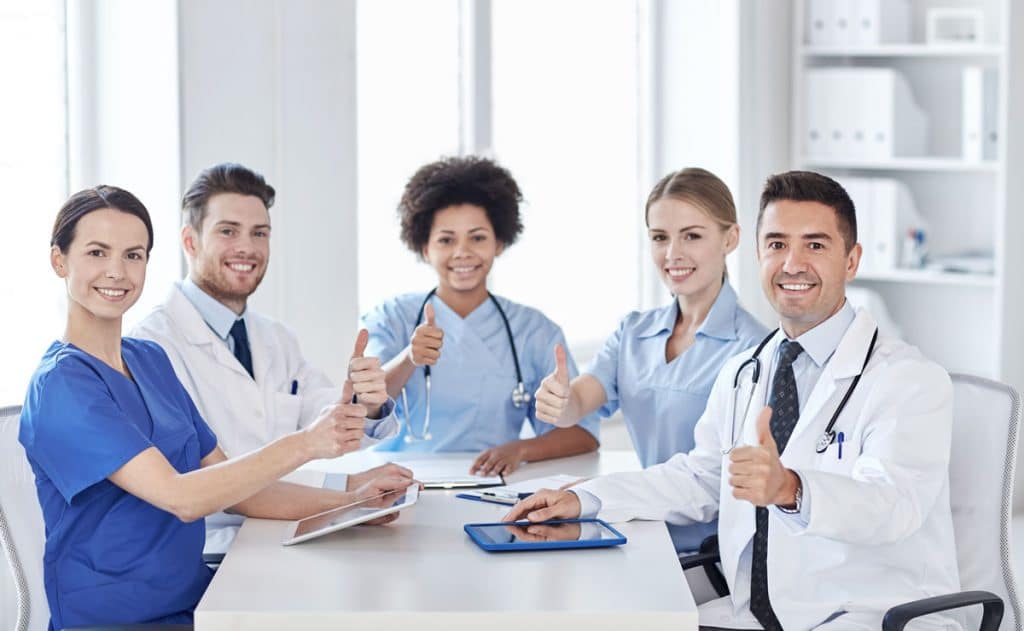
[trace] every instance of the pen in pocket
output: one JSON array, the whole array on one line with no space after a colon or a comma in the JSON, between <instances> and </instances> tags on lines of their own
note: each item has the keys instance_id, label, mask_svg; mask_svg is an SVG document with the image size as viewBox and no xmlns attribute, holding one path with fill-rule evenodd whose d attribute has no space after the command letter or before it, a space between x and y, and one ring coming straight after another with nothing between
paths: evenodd
<instances>
[{"instance_id":1,"label":"pen in pocket","mask_svg":"<svg viewBox=\"0 0 1024 631\"><path fill-rule=\"evenodd\" d=\"M291 388L290 392L292 395L296 395L298 393L298 389L299 385L297 380L292 380L291 384Z\"/></svg>"}]
</instances>

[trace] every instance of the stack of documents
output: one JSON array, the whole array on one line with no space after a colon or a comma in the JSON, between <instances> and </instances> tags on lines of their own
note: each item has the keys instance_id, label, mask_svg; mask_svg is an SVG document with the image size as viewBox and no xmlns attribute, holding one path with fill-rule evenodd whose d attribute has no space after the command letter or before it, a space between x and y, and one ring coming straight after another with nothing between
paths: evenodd
<instances>
[{"instance_id":1,"label":"stack of documents","mask_svg":"<svg viewBox=\"0 0 1024 631\"><path fill-rule=\"evenodd\" d=\"M892 68L820 67L806 71L804 118L804 149L806 157L883 161L906 156L924 156L927 152L927 116L915 101L905 77Z\"/></svg>"},{"instance_id":2,"label":"stack of documents","mask_svg":"<svg viewBox=\"0 0 1024 631\"><path fill-rule=\"evenodd\" d=\"M887 43L905 43L910 41L911 34L910 3L906 0L806 0L807 42L815 46L866 46Z\"/></svg>"},{"instance_id":3,"label":"stack of documents","mask_svg":"<svg viewBox=\"0 0 1024 631\"><path fill-rule=\"evenodd\" d=\"M866 274L884 274L900 267L903 246L908 230L927 230L927 225L918 212L908 187L901 181L891 178L844 177L836 179L849 194L856 208L858 235L858 242L862 245L863 253L860 265L860 272Z\"/></svg>"}]
</instances>

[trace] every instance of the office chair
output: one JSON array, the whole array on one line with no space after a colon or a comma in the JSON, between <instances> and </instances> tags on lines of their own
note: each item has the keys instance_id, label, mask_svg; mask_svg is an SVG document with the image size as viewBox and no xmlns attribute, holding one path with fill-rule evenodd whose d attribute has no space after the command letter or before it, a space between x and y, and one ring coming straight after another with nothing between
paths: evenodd
<instances>
[{"instance_id":1,"label":"office chair","mask_svg":"<svg viewBox=\"0 0 1024 631\"><path fill-rule=\"evenodd\" d=\"M0 545L3 549L13 584L13 590L5 584L0 594L0 628L18 631L47 631L50 617L43 579L43 557L45 541L44 524L35 489L35 479L22 447L17 441L21 406L0 407ZM77 626L75 631L186 631L192 629L192 625L148 624Z\"/></svg>"},{"instance_id":2,"label":"office chair","mask_svg":"<svg viewBox=\"0 0 1024 631\"><path fill-rule=\"evenodd\" d=\"M968 607L964 612L968 629L1022 631L1022 607L1014 574L1010 545L1012 500L1021 412L1020 397L1014 389L1001 383L972 375L951 374L954 393L953 430L950 466L950 496L958 565L963 592L933 597L899 605L889 610L883 620L882 631L900 631L913 618L936 612ZM728 587L718 567L717 543L709 538L698 554L680 558L684 571L702 568L718 596L727 595ZM971 605L982 605L981 611Z\"/></svg>"}]
</instances>

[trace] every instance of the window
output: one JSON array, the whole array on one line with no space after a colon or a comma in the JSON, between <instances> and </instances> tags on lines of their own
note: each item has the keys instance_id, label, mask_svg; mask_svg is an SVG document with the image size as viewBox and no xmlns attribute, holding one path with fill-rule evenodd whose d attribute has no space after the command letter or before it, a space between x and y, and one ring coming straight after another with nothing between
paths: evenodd
<instances>
[{"instance_id":1,"label":"window","mask_svg":"<svg viewBox=\"0 0 1024 631\"><path fill-rule=\"evenodd\" d=\"M496 261L490 285L495 292L540 309L562 326L571 344L586 354L595 350L625 312L639 305L638 243L642 220L638 189L638 81L637 6L633 3L595 3L582 0L492 0L489 32L486 21L473 22L459 2L375 1L357 4L357 43L359 160L359 299L361 312L397 292L424 291L437 283L432 271L401 245L395 209L404 184L418 166L475 142L475 151L493 156L516 176L525 196L523 237ZM492 107L487 111L467 111L459 94L486 91L489 80ZM491 47L491 54L474 57L474 62L491 59L490 67L465 73L475 40ZM467 128L486 131L470 141L459 134ZM469 31L465 22L475 23L477 32Z\"/></svg>"},{"instance_id":2,"label":"window","mask_svg":"<svg viewBox=\"0 0 1024 631\"><path fill-rule=\"evenodd\" d=\"M613 331L619 319L638 303L638 232L642 226L642 210L638 207L637 48L636 5L626 2L593 3L586 0L495 0L493 4L493 105L494 153L517 178L526 200L523 237L495 264L494 291L540 309L562 327L571 345L587 355Z\"/></svg>"},{"instance_id":3,"label":"window","mask_svg":"<svg viewBox=\"0 0 1024 631\"><path fill-rule=\"evenodd\" d=\"M405 183L420 165L459 152L459 0L424 2L417 0L372 0L357 3L357 57L359 308L362 313L395 294L427 290L436 283L433 272L403 245L399 238L399 226L396 209Z\"/></svg>"},{"instance_id":4,"label":"window","mask_svg":"<svg viewBox=\"0 0 1024 631\"><path fill-rule=\"evenodd\" d=\"M0 74L7 89L0 105L0 187L4 192L4 215L15 225L5 246L6 272L0 275L0 293L3 305L3 358L0 362L0 405L21 404L30 378L48 344L62 333L66 308L61 282L49 267L48 246L54 215L67 196L64 1L6 0L0 4Z\"/></svg>"}]
</instances>

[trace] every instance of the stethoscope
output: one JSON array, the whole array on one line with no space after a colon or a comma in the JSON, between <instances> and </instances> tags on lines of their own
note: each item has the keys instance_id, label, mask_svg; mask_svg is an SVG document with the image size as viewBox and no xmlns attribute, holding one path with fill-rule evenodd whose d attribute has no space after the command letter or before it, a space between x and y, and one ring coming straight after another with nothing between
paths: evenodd
<instances>
[{"instance_id":1,"label":"stethoscope","mask_svg":"<svg viewBox=\"0 0 1024 631\"><path fill-rule=\"evenodd\" d=\"M741 376L748 367L752 369L751 378L751 386L742 417L745 423L756 387L760 377L762 367L762 363L759 357L765 346L772 340L779 329L776 329L763 339L756 348L752 356L740 364L734 376L733 387L733 402L731 430L732 445L722 451L723 456L729 453L738 445L739 437L735 432L736 426L736 413ZM816 443L815 450L819 454L824 453L836 437L834 426L857 386L873 353L878 335L878 328L876 327L860 372L856 375L831 418L822 435ZM742 434L743 424L740 428Z\"/></svg>"},{"instance_id":2,"label":"stethoscope","mask_svg":"<svg viewBox=\"0 0 1024 631\"><path fill-rule=\"evenodd\" d=\"M488 297L498 311L503 321L511 349L516 371L517 384L510 395L514 408L521 409L529 405L532 398L530 393L525 388L515 343L510 324L506 314L496 298L488 291ZM405 442L410 443L416 440L431 440L432 436L429 431L430 423L431 397L431 365L423 365L426 402L423 426L420 435L416 436L411 424L411 417L405 387L402 388L402 396L408 430L405 436ZM434 288L427 295L420 306L413 329L417 328L422 321L425 308L438 289Z\"/></svg>"}]
</instances>

